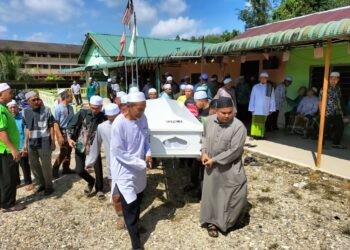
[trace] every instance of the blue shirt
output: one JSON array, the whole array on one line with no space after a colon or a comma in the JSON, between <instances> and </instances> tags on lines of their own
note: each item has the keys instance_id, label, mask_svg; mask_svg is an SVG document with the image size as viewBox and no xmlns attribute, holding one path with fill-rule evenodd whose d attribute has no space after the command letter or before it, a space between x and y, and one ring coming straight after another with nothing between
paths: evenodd
<instances>
[{"instance_id":1,"label":"blue shirt","mask_svg":"<svg viewBox=\"0 0 350 250\"><path fill-rule=\"evenodd\" d=\"M25 126L24 126L21 113L19 113L14 117L20 136L20 141L19 150L21 151L23 148L25 137Z\"/></svg>"},{"instance_id":2,"label":"blue shirt","mask_svg":"<svg viewBox=\"0 0 350 250\"><path fill-rule=\"evenodd\" d=\"M65 106L64 104L60 104L55 107L55 111L54 115L55 119L58 123L60 128L62 129L66 129L69 122L72 118L74 115L73 107L71 105Z\"/></svg>"}]
</instances>

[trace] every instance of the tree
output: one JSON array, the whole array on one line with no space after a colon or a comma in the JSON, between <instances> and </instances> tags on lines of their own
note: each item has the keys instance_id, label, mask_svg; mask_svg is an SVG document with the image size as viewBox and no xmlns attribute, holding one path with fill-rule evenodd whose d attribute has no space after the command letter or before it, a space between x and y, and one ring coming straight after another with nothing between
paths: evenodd
<instances>
[{"instance_id":1,"label":"tree","mask_svg":"<svg viewBox=\"0 0 350 250\"><path fill-rule=\"evenodd\" d=\"M32 78L28 73L24 72L21 68L22 66L28 59L27 57L17 56L16 52L12 50L9 47L2 52L0 54L0 80L28 80Z\"/></svg>"},{"instance_id":2,"label":"tree","mask_svg":"<svg viewBox=\"0 0 350 250\"><path fill-rule=\"evenodd\" d=\"M340 7L347 6L350 4L350 0L307 0L309 1L301 0L285 0L273 11L272 16L273 21L276 21L288 19L313 13L327 10Z\"/></svg>"},{"instance_id":3,"label":"tree","mask_svg":"<svg viewBox=\"0 0 350 250\"><path fill-rule=\"evenodd\" d=\"M245 9L239 11L239 19L245 22L245 29L266 24L270 21L271 5L269 0L248 0Z\"/></svg>"},{"instance_id":4,"label":"tree","mask_svg":"<svg viewBox=\"0 0 350 250\"><path fill-rule=\"evenodd\" d=\"M52 73L49 73L45 79L46 81L53 80L64 80L64 78L56 75Z\"/></svg>"},{"instance_id":5,"label":"tree","mask_svg":"<svg viewBox=\"0 0 350 250\"><path fill-rule=\"evenodd\" d=\"M228 41L240 33L239 30L233 29L231 32L227 30L226 30L221 34L211 34L204 36L204 42L209 43L218 43ZM199 36L199 37L192 36L190 40L190 41L197 42L202 42L203 36ZM187 39L183 39L181 40L185 40Z\"/></svg>"}]
</instances>

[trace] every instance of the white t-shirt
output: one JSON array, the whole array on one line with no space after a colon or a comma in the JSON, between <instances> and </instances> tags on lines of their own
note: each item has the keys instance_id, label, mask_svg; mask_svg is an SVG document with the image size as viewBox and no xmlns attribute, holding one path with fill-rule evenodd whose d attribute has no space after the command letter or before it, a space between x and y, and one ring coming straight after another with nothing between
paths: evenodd
<instances>
[{"instance_id":1,"label":"white t-shirt","mask_svg":"<svg viewBox=\"0 0 350 250\"><path fill-rule=\"evenodd\" d=\"M74 85L74 83L71 87L72 91L74 95L79 95L80 93L80 85L78 84Z\"/></svg>"}]
</instances>

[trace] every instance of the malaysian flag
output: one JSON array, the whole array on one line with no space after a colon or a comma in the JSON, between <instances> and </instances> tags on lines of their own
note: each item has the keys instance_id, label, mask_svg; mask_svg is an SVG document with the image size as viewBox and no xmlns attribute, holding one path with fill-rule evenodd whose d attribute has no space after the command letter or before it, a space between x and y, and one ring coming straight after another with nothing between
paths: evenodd
<instances>
[{"instance_id":1,"label":"malaysian flag","mask_svg":"<svg viewBox=\"0 0 350 250\"><path fill-rule=\"evenodd\" d=\"M128 1L123 17L122 22L124 25L128 25L130 27L131 22L131 18L133 14L134 10L133 4L132 0L128 0Z\"/></svg>"},{"instance_id":2,"label":"malaysian flag","mask_svg":"<svg viewBox=\"0 0 350 250\"><path fill-rule=\"evenodd\" d=\"M119 60L122 55L123 49L124 51L125 43L125 32L123 32L120 42L121 47L120 48L117 60Z\"/></svg>"}]
</instances>

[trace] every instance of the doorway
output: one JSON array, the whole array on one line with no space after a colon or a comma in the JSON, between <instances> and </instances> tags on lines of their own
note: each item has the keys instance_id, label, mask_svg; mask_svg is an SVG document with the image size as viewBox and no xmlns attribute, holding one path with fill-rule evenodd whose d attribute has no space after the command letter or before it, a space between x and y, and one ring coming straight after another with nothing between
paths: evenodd
<instances>
[{"instance_id":1,"label":"doorway","mask_svg":"<svg viewBox=\"0 0 350 250\"><path fill-rule=\"evenodd\" d=\"M259 60L255 61L246 61L245 63L241 63L241 66L240 75L244 76L246 81L250 83L252 86L257 83L259 78L260 62ZM254 79L254 81L249 80L253 77Z\"/></svg>"}]
</instances>

